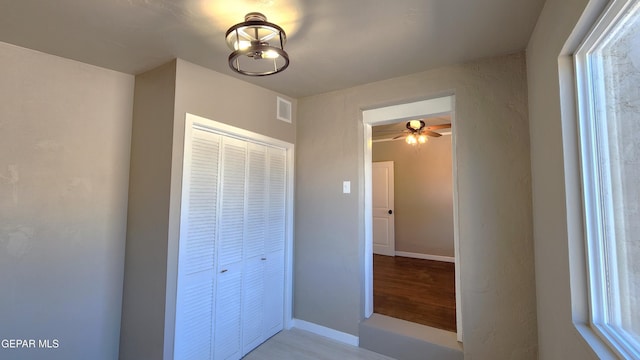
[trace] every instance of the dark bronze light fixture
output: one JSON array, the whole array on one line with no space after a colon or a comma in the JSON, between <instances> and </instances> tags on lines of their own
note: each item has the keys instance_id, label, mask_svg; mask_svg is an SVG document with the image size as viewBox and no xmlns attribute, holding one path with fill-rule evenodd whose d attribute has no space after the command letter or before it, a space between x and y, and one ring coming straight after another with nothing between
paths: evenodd
<instances>
[{"instance_id":1,"label":"dark bronze light fixture","mask_svg":"<svg viewBox=\"0 0 640 360\"><path fill-rule=\"evenodd\" d=\"M285 70L289 64L289 59L288 55L284 50L284 45L286 42L286 35L283 29L277 25L266 21L266 16L257 12L250 12L245 17L245 21L231 27L226 33L226 41L232 51L228 59L231 69L242 74L252 76L262 76L274 74Z\"/></svg>"},{"instance_id":2,"label":"dark bronze light fixture","mask_svg":"<svg viewBox=\"0 0 640 360\"><path fill-rule=\"evenodd\" d=\"M405 139L406 142L411 145L414 145L418 143L422 144L426 143L428 139L422 131L425 126L425 122L421 120L412 120L406 123L406 128L411 132Z\"/></svg>"},{"instance_id":3,"label":"dark bronze light fixture","mask_svg":"<svg viewBox=\"0 0 640 360\"><path fill-rule=\"evenodd\" d=\"M407 130L405 130L404 133L408 134L405 138L406 142L411 145L422 144L426 143L430 137L440 137L443 135L441 133L435 132L435 130L451 128L451 124L449 123L433 125L426 126L425 122L422 120L412 120L406 123ZM404 135L399 135L393 139L404 137Z\"/></svg>"}]
</instances>

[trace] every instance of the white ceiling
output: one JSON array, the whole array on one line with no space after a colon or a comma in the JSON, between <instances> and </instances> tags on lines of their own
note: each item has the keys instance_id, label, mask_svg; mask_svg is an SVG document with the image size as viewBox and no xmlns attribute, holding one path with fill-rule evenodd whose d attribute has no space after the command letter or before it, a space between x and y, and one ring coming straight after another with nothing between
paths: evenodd
<instances>
[{"instance_id":1,"label":"white ceiling","mask_svg":"<svg viewBox=\"0 0 640 360\"><path fill-rule=\"evenodd\" d=\"M524 50L545 0L0 0L0 41L17 45L123 72L137 74L153 68L176 57L297 98L418 72L445 65ZM259 11L286 30L289 39L284 49L289 53L291 64L283 73L257 78L236 74L229 69L227 59L229 52L224 40L225 31L234 24L243 21L245 13Z\"/></svg>"}]
</instances>

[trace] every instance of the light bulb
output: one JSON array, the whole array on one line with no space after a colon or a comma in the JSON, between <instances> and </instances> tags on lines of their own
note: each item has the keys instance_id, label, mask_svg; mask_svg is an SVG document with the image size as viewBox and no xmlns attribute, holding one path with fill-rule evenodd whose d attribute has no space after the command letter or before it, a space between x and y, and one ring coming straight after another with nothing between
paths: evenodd
<instances>
[{"instance_id":1,"label":"light bulb","mask_svg":"<svg viewBox=\"0 0 640 360\"><path fill-rule=\"evenodd\" d=\"M242 40L240 41L238 41L234 42L234 49L237 50L243 50L248 48L251 46L251 42L250 41Z\"/></svg>"},{"instance_id":2,"label":"light bulb","mask_svg":"<svg viewBox=\"0 0 640 360\"><path fill-rule=\"evenodd\" d=\"M418 141L421 145L422 144L426 143L428 139L427 138L425 135L421 134L418 138Z\"/></svg>"},{"instance_id":3,"label":"light bulb","mask_svg":"<svg viewBox=\"0 0 640 360\"><path fill-rule=\"evenodd\" d=\"M420 129L421 125L421 122L418 120L411 120L409 123L409 124L411 128L416 130Z\"/></svg>"},{"instance_id":4,"label":"light bulb","mask_svg":"<svg viewBox=\"0 0 640 360\"><path fill-rule=\"evenodd\" d=\"M263 58L271 59L275 59L279 57L280 56L279 53L273 50L270 50L263 53Z\"/></svg>"},{"instance_id":5,"label":"light bulb","mask_svg":"<svg viewBox=\"0 0 640 360\"><path fill-rule=\"evenodd\" d=\"M407 136L406 139L405 139L408 144L412 145L416 144L417 140L414 134L411 134Z\"/></svg>"}]
</instances>

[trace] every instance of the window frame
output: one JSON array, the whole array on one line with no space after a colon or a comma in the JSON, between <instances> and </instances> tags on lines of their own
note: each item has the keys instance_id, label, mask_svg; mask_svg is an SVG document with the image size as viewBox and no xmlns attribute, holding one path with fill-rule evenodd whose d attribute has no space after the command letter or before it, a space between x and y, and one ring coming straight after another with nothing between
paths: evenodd
<instances>
[{"instance_id":1,"label":"window frame","mask_svg":"<svg viewBox=\"0 0 640 360\"><path fill-rule=\"evenodd\" d=\"M619 29L616 27L628 18L627 13L639 4L640 0L612 0L574 53L578 118L578 138L580 150L580 174L581 178L587 271L590 327L620 358L640 358L640 342L635 340L622 329L609 325L611 321L619 323L621 318L620 307L610 307L610 303L618 303L618 293L606 291L608 287L618 288L617 272L611 273L607 284L607 261L606 252L615 253L615 246L609 246L615 237L612 217L607 215L613 213L613 200L606 192L611 186L610 166L601 166L601 162L609 165L608 152L598 150L608 148L608 136L597 136L606 133L607 129L604 121L600 121L604 111L598 102L605 96L603 82L595 80L603 74L603 66L600 60L592 55L598 51L606 38Z\"/></svg>"}]
</instances>

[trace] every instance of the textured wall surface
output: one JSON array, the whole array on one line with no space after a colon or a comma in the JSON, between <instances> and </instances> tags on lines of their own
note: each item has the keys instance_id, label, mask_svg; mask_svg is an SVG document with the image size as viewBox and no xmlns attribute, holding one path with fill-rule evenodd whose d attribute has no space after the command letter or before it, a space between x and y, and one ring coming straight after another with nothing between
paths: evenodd
<instances>
[{"instance_id":1,"label":"textured wall surface","mask_svg":"<svg viewBox=\"0 0 640 360\"><path fill-rule=\"evenodd\" d=\"M454 257L453 207L452 159L451 136L443 136L438 138L430 138L427 143L414 146L409 145L404 141L393 141L375 142L372 146L372 161L394 161L394 178L395 250L407 252Z\"/></svg>"},{"instance_id":2,"label":"textured wall surface","mask_svg":"<svg viewBox=\"0 0 640 360\"><path fill-rule=\"evenodd\" d=\"M184 127L184 116L186 112L203 117L295 144L295 132L297 105L297 101L278 93L234 78L182 60L178 58L177 63L176 96L176 125ZM292 123L277 119L276 104L278 96L292 103Z\"/></svg>"},{"instance_id":3,"label":"textured wall surface","mask_svg":"<svg viewBox=\"0 0 640 360\"><path fill-rule=\"evenodd\" d=\"M0 339L58 340L58 349L6 349L0 346L0 359L116 359L118 355L126 222L132 101L134 80L131 76L5 44L0 42L0 197Z\"/></svg>"},{"instance_id":4,"label":"textured wall surface","mask_svg":"<svg viewBox=\"0 0 640 360\"><path fill-rule=\"evenodd\" d=\"M165 329L167 256L168 221L170 203L169 196L171 185L171 167L175 90L176 62L173 61L158 68L136 76L135 85L131 147L131 159L124 286L121 336L120 341L120 359L163 359L163 342Z\"/></svg>"},{"instance_id":5,"label":"textured wall surface","mask_svg":"<svg viewBox=\"0 0 640 360\"><path fill-rule=\"evenodd\" d=\"M463 330L465 357L477 359L536 359L537 335L531 213L531 194L526 80L524 54L515 54L444 68L301 99L298 104L296 175L295 314L298 318L352 334L358 334L358 324L364 315L364 155L362 110L455 93L457 171L458 176ZM342 180L352 180L352 194L341 194Z\"/></svg>"}]
</instances>

